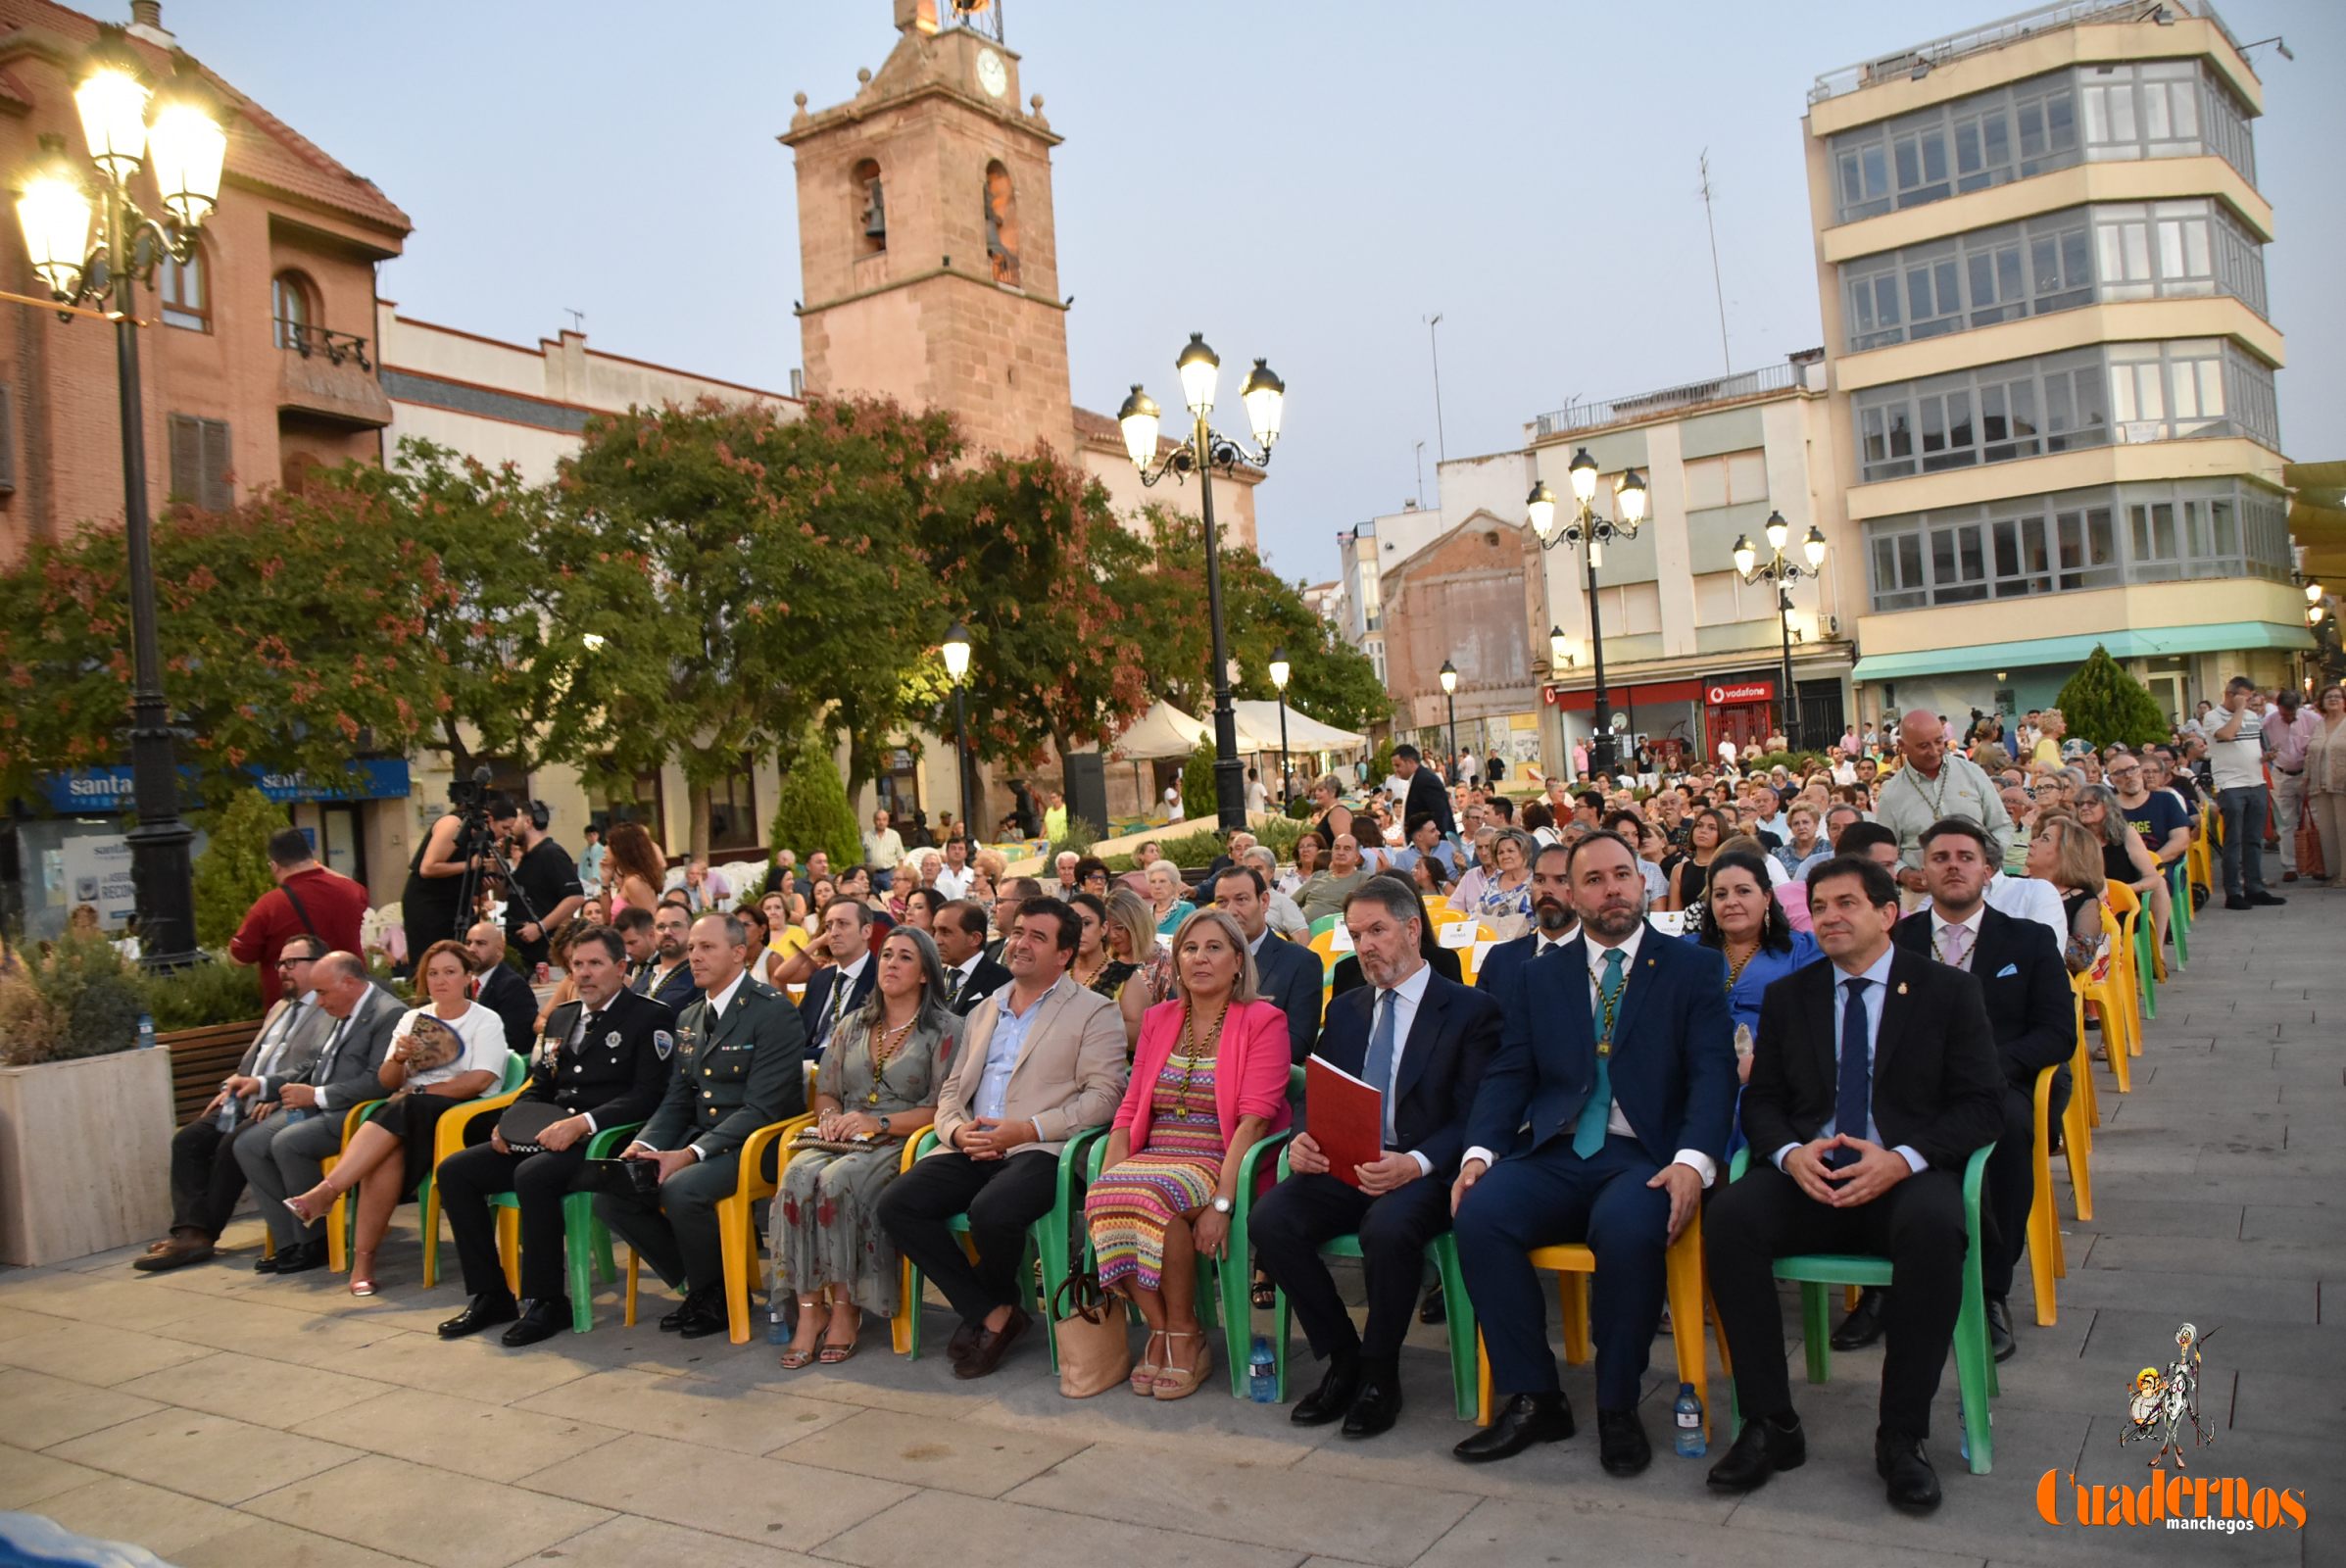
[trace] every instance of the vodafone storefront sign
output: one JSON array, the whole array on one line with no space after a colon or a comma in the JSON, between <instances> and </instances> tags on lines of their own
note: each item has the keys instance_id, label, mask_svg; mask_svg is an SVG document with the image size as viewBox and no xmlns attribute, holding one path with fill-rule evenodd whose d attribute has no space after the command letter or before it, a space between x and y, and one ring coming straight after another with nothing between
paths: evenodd
<instances>
[{"instance_id":1,"label":"vodafone storefront sign","mask_svg":"<svg viewBox=\"0 0 2346 1568\"><path fill-rule=\"evenodd\" d=\"M1705 690L1706 703L1713 707L1771 702L1775 694L1773 681L1754 681L1732 684L1713 684Z\"/></svg>"}]
</instances>

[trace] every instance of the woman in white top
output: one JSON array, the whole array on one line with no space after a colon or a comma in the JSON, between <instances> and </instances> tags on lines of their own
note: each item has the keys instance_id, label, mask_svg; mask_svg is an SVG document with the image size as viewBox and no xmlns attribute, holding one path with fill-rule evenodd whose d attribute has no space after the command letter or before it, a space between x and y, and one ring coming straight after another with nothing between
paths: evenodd
<instances>
[{"instance_id":1,"label":"woman in white top","mask_svg":"<svg viewBox=\"0 0 2346 1568\"><path fill-rule=\"evenodd\" d=\"M497 1090L510 1054L500 1016L469 999L473 958L463 944L445 939L426 948L417 966L429 1003L407 1013L396 1026L377 1079L388 1096L350 1139L337 1164L319 1185L285 1201L306 1222L324 1217L338 1197L357 1188L357 1226L350 1285L353 1296L375 1295L372 1271L375 1253L398 1201L415 1191L431 1167L436 1122L451 1107Z\"/></svg>"}]
</instances>

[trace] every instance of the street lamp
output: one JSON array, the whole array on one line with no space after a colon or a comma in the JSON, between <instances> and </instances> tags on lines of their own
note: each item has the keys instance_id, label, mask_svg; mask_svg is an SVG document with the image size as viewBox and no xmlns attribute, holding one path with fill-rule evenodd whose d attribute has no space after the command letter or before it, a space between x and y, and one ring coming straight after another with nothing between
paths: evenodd
<instances>
[{"instance_id":1,"label":"street lamp","mask_svg":"<svg viewBox=\"0 0 2346 1568\"><path fill-rule=\"evenodd\" d=\"M1137 382L1119 410L1118 420L1130 456L1145 486L1152 486L1168 474L1183 480L1194 471L1200 480L1200 518L1203 527L1214 691L1215 773L1218 824L1224 833L1246 826L1244 768L1239 759L1219 572L1218 531L1213 516L1210 479L1214 470L1230 475L1238 466L1266 466L1282 430L1284 383L1261 359L1255 360L1240 393L1258 452L1211 429L1207 417L1213 408L1220 360L1197 332L1174 362L1185 405L1194 422L1189 440L1158 458L1161 410Z\"/></svg>"},{"instance_id":2,"label":"street lamp","mask_svg":"<svg viewBox=\"0 0 2346 1568\"><path fill-rule=\"evenodd\" d=\"M1280 725L1281 780L1281 809L1283 816L1292 801L1285 694L1293 669L1283 647L1275 650L1268 666L1268 673L1278 695Z\"/></svg>"},{"instance_id":3,"label":"street lamp","mask_svg":"<svg viewBox=\"0 0 2346 1568\"><path fill-rule=\"evenodd\" d=\"M173 50L171 79L156 91L122 26L106 24L80 63L74 100L97 183L94 191L61 136L41 135L39 159L20 177L19 216L32 268L67 318L97 313L115 321L134 686L130 735L136 825L128 835L142 952L155 968L174 968L197 958L189 845L193 834L178 814L178 773L161 673L134 296L166 257L183 266L195 255L196 233L217 205L226 147L226 111L193 60ZM164 216L152 218L135 204L128 187L143 167L153 177Z\"/></svg>"},{"instance_id":4,"label":"street lamp","mask_svg":"<svg viewBox=\"0 0 2346 1568\"><path fill-rule=\"evenodd\" d=\"M1561 545L1585 546L1585 581L1588 608L1594 686L1592 770L1609 769L1614 761L1609 701L1605 681L1597 576L1605 544L1635 538L1647 514L1647 483L1635 468L1625 471L1614 487L1618 521L1597 515L1592 508L1598 480L1598 465L1586 448L1578 449L1567 467L1575 510L1571 519L1559 523L1557 497L1543 480L1535 483L1527 502L1528 520L1543 551ZM1551 632L1551 654L1555 646L1555 634Z\"/></svg>"},{"instance_id":5,"label":"street lamp","mask_svg":"<svg viewBox=\"0 0 2346 1568\"><path fill-rule=\"evenodd\" d=\"M1450 660L1446 659L1439 671L1441 684L1444 693L1447 716L1449 763L1441 771L1445 780L1450 777L1458 757L1456 739L1454 695L1459 675Z\"/></svg>"},{"instance_id":6,"label":"street lamp","mask_svg":"<svg viewBox=\"0 0 2346 1568\"><path fill-rule=\"evenodd\" d=\"M963 622L955 619L939 648L954 692L955 717L955 755L963 837L974 852L978 841L970 824L970 762L967 740L965 681L972 654L971 642Z\"/></svg>"},{"instance_id":7,"label":"street lamp","mask_svg":"<svg viewBox=\"0 0 2346 1568\"><path fill-rule=\"evenodd\" d=\"M1790 586L1804 578L1817 579L1829 546L1820 528L1812 524L1801 544L1805 564L1787 558L1783 550L1789 537L1789 525L1779 512L1772 512L1763 528L1771 557L1764 565L1758 563L1758 556L1747 535L1739 535L1732 549L1735 568L1744 582L1768 581L1776 594L1782 645L1782 676L1787 719L1786 743L1797 748L1799 720L1798 700L1791 669Z\"/></svg>"},{"instance_id":8,"label":"street lamp","mask_svg":"<svg viewBox=\"0 0 2346 1568\"><path fill-rule=\"evenodd\" d=\"M1557 671L1577 664L1577 656L1571 638L1557 625L1552 625L1548 637L1551 675Z\"/></svg>"}]
</instances>

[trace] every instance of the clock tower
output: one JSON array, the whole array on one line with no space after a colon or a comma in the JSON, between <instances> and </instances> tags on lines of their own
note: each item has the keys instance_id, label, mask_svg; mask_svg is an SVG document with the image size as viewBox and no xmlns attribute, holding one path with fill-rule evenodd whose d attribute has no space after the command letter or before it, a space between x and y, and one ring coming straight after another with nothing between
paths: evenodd
<instances>
[{"instance_id":1,"label":"clock tower","mask_svg":"<svg viewBox=\"0 0 2346 1568\"><path fill-rule=\"evenodd\" d=\"M899 39L878 72L861 71L856 95L835 107L810 112L804 92L781 141L795 152L804 299L800 307L806 389L812 393L887 393L912 409L939 408L955 415L972 449L1028 450L1039 438L1071 455L1076 445L1052 214L1051 149L1060 141L1044 119L1040 94L1019 107L1019 58L1002 43L999 13L984 0L894 0Z\"/></svg>"}]
</instances>

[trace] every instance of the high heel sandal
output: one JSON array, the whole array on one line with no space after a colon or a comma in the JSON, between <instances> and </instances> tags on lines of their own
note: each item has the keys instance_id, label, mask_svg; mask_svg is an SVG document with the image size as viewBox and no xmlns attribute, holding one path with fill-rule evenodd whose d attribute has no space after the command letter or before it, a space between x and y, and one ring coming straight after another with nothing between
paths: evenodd
<instances>
[{"instance_id":1,"label":"high heel sandal","mask_svg":"<svg viewBox=\"0 0 2346 1568\"><path fill-rule=\"evenodd\" d=\"M1138 1396L1152 1397L1156 1376L1164 1369L1162 1365L1146 1359L1160 1338L1164 1337L1162 1331L1150 1331L1144 1345L1143 1359L1134 1366L1130 1379L1131 1392Z\"/></svg>"},{"instance_id":2,"label":"high heel sandal","mask_svg":"<svg viewBox=\"0 0 2346 1568\"><path fill-rule=\"evenodd\" d=\"M1199 1341L1196 1363L1192 1368L1185 1370L1168 1365L1161 1369L1153 1384L1152 1395L1158 1400L1172 1400L1186 1397L1196 1393L1211 1369L1212 1361L1210 1343L1206 1342L1202 1332L1185 1334L1168 1331L1162 1336L1168 1341L1168 1358L1170 1354L1170 1341L1192 1339Z\"/></svg>"},{"instance_id":3,"label":"high heel sandal","mask_svg":"<svg viewBox=\"0 0 2346 1568\"><path fill-rule=\"evenodd\" d=\"M780 1352L780 1365L787 1370L801 1370L813 1363L817 1357L818 1349L804 1349L794 1344ZM819 1300L800 1300L799 1313L802 1323L808 1312L820 1310L825 1313L825 1328L828 1324L828 1307Z\"/></svg>"},{"instance_id":4,"label":"high heel sandal","mask_svg":"<svg viewBox=\"0 0 2346 1568\"><path fill-rule=\"evenodd\" d=\"M330 1211L332 1203L330 1199L314 1212L304 1204L311 1195L304 1193L284 1199L284 1206L306 1224L317 1223Z\"/></svg>"},{"instance_id":5,"label":"high heel sandal","mask_svg":"<svg viewBox=\"0 0 2346 1568\"><path fill-rule=\"evenodd\" d=\"M370 1298L376 1294L376 1287L372 1277L372 1270L374 1254L372 1250L355 1250L349 1288L350 1294L358 1298Z\"/></svg>"},{"instance_id":6,"label":"high heel sandal","mask_svg":"<svg viewBox=\"0 0 2346 1568\"><path fill-rule=\"evenodd\" d=\"M858 1348L859 1339L853 1338L843 1343L828 1338L830 1327L840 1321L840 1314L843 1310L854 1314L852 1321L859 1332L861 1310L849 1303L839 1303L833 1307L830 1320L826 1325L825 1336L816 1358L820 1364L828 1366L837 1365L851 1358Z\"/></svg>"}]
</instances>

